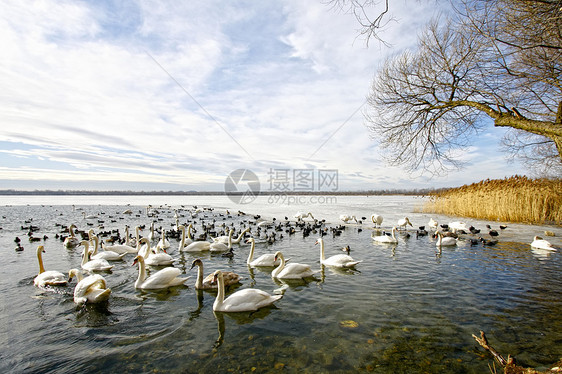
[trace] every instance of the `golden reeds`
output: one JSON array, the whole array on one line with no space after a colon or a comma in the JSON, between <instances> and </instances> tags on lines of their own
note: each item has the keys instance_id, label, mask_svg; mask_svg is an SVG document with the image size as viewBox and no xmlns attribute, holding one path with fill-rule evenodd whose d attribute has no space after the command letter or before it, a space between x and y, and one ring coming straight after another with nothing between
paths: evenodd
<instances>
[{"instance_id":1,"label":"golden reeds","mask_svg":"<svg viewBox=\"0 0 562 374\"><path fill-rule=\"evenodd\" d=\"M424 212L475 218L479 219L536 224L562 224L562 179L530 179L524 176L515 176L499 180L492 180L488 179L480 182L434 193L430 195L430 200L423 208Z\"/></svg>"}]
</instances>

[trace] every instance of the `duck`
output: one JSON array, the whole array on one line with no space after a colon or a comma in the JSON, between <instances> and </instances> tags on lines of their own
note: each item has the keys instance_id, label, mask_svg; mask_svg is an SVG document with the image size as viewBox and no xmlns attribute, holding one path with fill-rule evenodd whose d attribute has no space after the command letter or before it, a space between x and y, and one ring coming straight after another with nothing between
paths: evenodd
<instances>
[{"instance_id":1,"label":"duck","mask_svg":"<svg viewBox=\"0 0 562 374\"><path fill-rule=\"evenodd\" d=\"M359 263L363 261L358 261L353 259L350 255L346 254L342 254L334 255L326 259L325 257L324 242L322 238L316 239L315 245L320 244L320 260L321 264L328 266L342 268L350 268L354 267Z\"/></svg>"},{"instance_id":2,"label":"duck","mask_svg":"<svg viewBox=\"0 0 562 374\"><path fill-rule=\"evenodd\" d=\"M391 236L385 235L381 235L373 237L371 238L375 241L381 243L389 243L391 244L398 243L398 241L395 235L397 228L393 227L391 232Z\"/></svg>"},{"instance_id":3,"label":"duck","mask_svg":"<svg viewBox=\"0 0 562 374\"><path fill-rule=\"evenodd\" d=\"M180 277L181 273L179 269L172 267L165 268L147 277L144 257L138 254L133 261L133 266L138 264L139 268L139 274L137 279L134 284L135 288L140 289L163 289L176 286L184 285L189 278L190 277Z\"/></svg>"},{"instance_id":4,"label":"duck","mask_svg":"<svg viewBox=\"0 0 562 374\"><path fill-rule=\"evenodd\" d=\"M275 260L275 254L272 253L268 254L264 254L254 260L255 242L255 238L249 238L246 242L251 244L250 251L247 260L247 265L251 267L272 267L280 265L280 259Z\"/></svg>"},{"instance_id":5,"label":"duck","mask_svg":"<svg viewBox=\"0 0 562 374\"><path fill-rule=\"evenodd\" d=\"M404 230L405 230L407 225L413 226L408 217L404 217L404 218L398 220L397 224L397 228L400 229L400 228Z\"/></svg>"},{"instance_id":6,"label":"duck","mask_svg":"<svg viewBox=\"0 0 562 374\"><path fill-rule=\"evenodd\" d=\"M148 256L145 260L145 264L153 266L168 266L173 264L174 258L168 254L164 252L164 251L160 246L156 246L155 253L149 251Z\"/></svg>"},{"instance_id":7,"label":"duck","mask_svg":"<svg viewBox=\"0 0 562 374\"><path fill-rule=\"evenodd\" d=\"M271 305L283 297L283 295L271 295L263 290L249 288L237 291L225 299L225 283L222 270L218 270L214 272L214 279L218 284L218 291L217 296L213 304L213 311L220 312L242 312L255 311L261 308Z\"/></svg>"},{"instance_id":8,"label":"duck","mask_svg":"<svg viewBox=\"0 0 562 374\"><path fill-rule=\"evenodd\" d=\"M195 285L195 289L218 289L218 284L214 280L214 273L209 274L208 276L204 278L204 274L203 263L201 259L195 259L192 263L191 269L197 266L198 270L197 279ZM229 271L225 272L223 270L222 274L223 274L224 285L227 286L234 284L239 283L241 278L238 274Z\"/></svg>"},{"instance_id":9,"label":"duck","mask_svg":"<svg viewBox=\"0 0 562 374\"><path fill-rule=\"evenodd\" d=\"M356 216L352 215L343 214L339 216L340 220L344 222L344 223L348 223L350 221L355 220L356 224L357 222Z\"/></svg>"},{"instance_id":10,"label":"duck","mask_svg":"<svg viewBox=\"0 0 562 374\"><path fill-rule=\"evenodd\" d=\"M555 251L557 250L557 248L553 246L550 242L538 236L534 236L533 242L531 243L531 247L535 248L548 250Z\"/></svg>"},{"instance_id":11,"label":"duck","mask_svg":"<svg viewBox=\"0 0 562 374\"><path fill-rule=\"evenodd\" d=\"M39 271L38 275L34 279L34 285L38 287L53 286L63 286L67 284L67 277L63 273L54 270L46 271L43 264L42 255L45 251L44 246L40 245L37 249L37 255L39 266Z\"/></svg>"},{"instance_id":12,"label":"duck","mask_svg":"<svg viewBox=\"0 0 562 374\"><path fill-rule=\"evenodd\" d=\"M383 221L383 217L381 215L377 214L373 214L372 216L371 214L371 220L375 225L375 227L381 227Z\"/></svg>"},{"instance_id":13,"label":"duck","mask_svg":"<svg viewBox=\"0 0 562 374\"><path fill-rule=\"evenodd\" d=\"M456 246L457 244L457 239L453 237L448 236L444 236L439 230L437 233L438 238L436 244L437 247L448 246Z\"/></svg>"},{"instance_id":14,"label":"duck","mask_svg":"<svg viewBox=\"0 0 562 374\"><path fill-rule=\"evenodd\" d=\"M272 271L271 276L278 279L302 279L312 277L316 272L312 270L310 266L305 264L297 263L291 263L287 265L285 264L285 260L281 251L277 251L274 256L275 261L280 260L280 264Z\"/></svg>"},{"instance_id":15,"label":"duck","mask_svg":"<svg viewBox=\"0 0 562 374\"><path fill-rule=\"evenodd\" d=\"M99 259L103 259L109 261L117 261L122 260L127 253L125 252L120 254L120 253L102 248L105 250L98 252L99 243L99 239L96 235L92 235L92 239L94 243L94 251L90 254L90 258L94 260Z\"/></svg>"},{"instance_id":16,"label":"duck","mask_svg":"<svg viewBox=\"0 0 562 374\"><path fill-rule=\"evenodd\" d=\"M90 275L86 277L77 269L70 269L68 281L70 283L73 278L76 277L78 282L74 289L74 303L81 305L88 303L100 303L108 300L111 294L111 289L107 287L107 283L104 277L98 274Z\"/></svg>"},{"instance_id":17,"label":"duck","mask_svg":"<svg viewBox=\"0 0 562 374\"><path fill-rule=\"evenodd\" d=\"M79 246L80 244L80 240L75 236L74 229L77 227L73 224L71 224L69 228L69 232L70 236L66 237L63 242L63 246L67 249L73 249Z\"/></svg>"},{"instance_id":18,"label":"duck","mask_svg":"<svg viewBox=\"0 0 562 374\"><path fill-rule=\"evenodd\" d=\"M91 260L90 257L89 246L89 242L85 240L80 243L84 248L82 255L82 261L81 265L82 269L86 270L90 272L95 271L108 271L112 269L113 265L110 265L108 261L103 259L95 259Z\"/></svg>"}]
</instances>

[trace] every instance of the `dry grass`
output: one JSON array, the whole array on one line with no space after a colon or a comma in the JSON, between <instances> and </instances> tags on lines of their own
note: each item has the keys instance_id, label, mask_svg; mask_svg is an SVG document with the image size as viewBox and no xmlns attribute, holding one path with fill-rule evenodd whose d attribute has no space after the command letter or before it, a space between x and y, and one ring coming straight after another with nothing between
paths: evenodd
<instances>
[{"instance_id":1,"label":"dry grass","mask_svg":"<svg viewBox=\"0 0 562 374\"><path fill-rule=\"evenodd\" d=\"M434 193L430 195L430 200L423 208L424 212L467 217L488 220L497 220L509 222L517 222L535 224L562 224L562 179L532 179L522 176L515 176L499 180L486 180L476 183Z\"/></svg>"}]
</instances>

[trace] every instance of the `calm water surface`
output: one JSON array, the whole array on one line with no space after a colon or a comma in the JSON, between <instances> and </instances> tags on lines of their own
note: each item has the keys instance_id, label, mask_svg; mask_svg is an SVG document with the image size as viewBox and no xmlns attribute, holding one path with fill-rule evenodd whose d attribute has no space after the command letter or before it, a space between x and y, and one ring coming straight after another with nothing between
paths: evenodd
<instances>
[{"instance_id":1,"label":"calm water surface","mask_svg":"<svg viewBox=\"0 0 562 374\"><path fill-rule=\"evenodd\" d=\"M225 197L113 196L28 196L0 198L0 285L1 291L0 372L205 372L285 372L486 373L492 360L470 337L484 329L492 345L502 353L516 356L522 365L544 368L562 357L562 256L560 252L546 254L532 251L529 244L534 235L542 235L545 229L557 233L551 243L561 246L562 228L511 224L500 233L498 245L491 247L466 243L438 251L432 238L415 236L416 229L433 217L443 224L461 219L420 213L421 198L395 196L377 197L342 197L284 201L263 197L249 205L236 205ZM398 245L375 244L370 236L377 233L368 222L348 225L340 236L325 235L326 255L338 254L340 248L350 244L352 257L362 261L355 271L337 271L319 266L318 233L306 237L298 230L293 236L282 231L283 237L273 244L257 239L256 256L280 250L294 262L307 263L320 270L316 280L285 285L272 280L269 269L247 269L246 260L249 250L248 244L235 245L234 259L202 253L206 274L218 269L234 271L244 276L240 288L255 287L271 293L284 288L284 296L275 306L254 313L214 314L211 307L216 294L194 290L196 271L189 268L196 255L177 252L178 241L172 239L169 253L177 259L175 266L192 277L186 286L159 292L136 291L133 284L139 272L130 255L104 275L113 293L106 305L75 307L72 286L43 290L32 285L38 270L36 245L45 244L45 269L63 271L80 267L80 249L66 250L55 236L61 229L55 224L74 225L83 230L105 231L154 223L168 230L175 224L173 208L180 208L180 223L192 222L200 230L202 219L239 227L256 214L282 222L299 211L311 211L317 219L325 219L327 228L340 224L339 214L355 215L359 218L376 213L384 215L383 230L389 230L400 217L408 216L415 227L409 229L410 238L401 233ZM37 235L50 237L43 242L30 244L22 227L31 224L41 227ZM463 220L486 232L486 223L499 230L500 222ZM192 218L193 206L217 208ZM159 207L157 216L147 217L145 206ZM25 251L15 252L15 236L21 237ZM99 219L84 220L82 212L98 215ZM133 215L121 214L126 208L134 211ZM238 217L238 209L249 214Z\"/></svg>"}]
</instances>

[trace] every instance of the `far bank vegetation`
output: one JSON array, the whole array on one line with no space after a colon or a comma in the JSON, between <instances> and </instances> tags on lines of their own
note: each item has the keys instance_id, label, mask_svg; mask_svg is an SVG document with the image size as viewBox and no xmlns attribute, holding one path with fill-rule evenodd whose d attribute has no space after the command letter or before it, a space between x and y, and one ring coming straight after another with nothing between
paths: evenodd
<instances>
[{"instance_id":1,"label":"far bank vegetation","mask_svg":"<svg viewBox=\"0 0 562 374\"><path fill-rule=\"evenodd\" d=\"M547 224L562 225L562 179L533 179L523 176L515 176L499 180L492 180L488 179L480 182L440 191L430 194L430 200L423 208L424 212L475 218L484 220L527 223L532 224Z\"/></svg>"}]
</instances>

